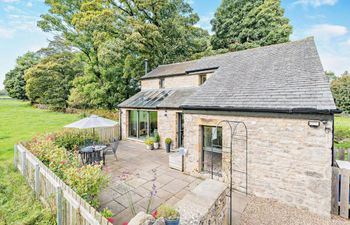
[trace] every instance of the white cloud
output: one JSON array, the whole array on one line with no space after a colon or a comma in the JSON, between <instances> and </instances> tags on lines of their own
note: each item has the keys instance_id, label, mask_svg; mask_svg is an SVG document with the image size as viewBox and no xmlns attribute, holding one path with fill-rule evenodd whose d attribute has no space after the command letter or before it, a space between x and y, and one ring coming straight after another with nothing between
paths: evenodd
<instances>
[{"instance_id":1,"label":"white cloud","mask_svg":"<svg viewBox=\"0 0 350 225\"><path fill-rule=\"evenodd\" d=\"M209 14L203 16L199 16L200 18L199 22L195 25L201 28L207 30L211 35L212 31L211 33L212 25L211 26L210 22L214 17L214 12L210 12Z\"/></svg>"},{"instance_id":2,"label":"white cloud","mask_svg":"<svg viewBox=\"0 0 350 225\"><path fill-rule=\"evenodd\" d=\"M0 26L0 39L8 39L12 38L15 31L12 29L7 28L3 27Z\"/></svg>"},{"instance_id":3,"label":"white cloud","mask_svg":"<svg viewBox=\"0 0 350 225\"><path fill-rule=\"evenodd\" d=\"M319 24L313 26L305 32L309 37L310 35L314 36L319 39L328 40L332 38L342 36L346 34L347 34L348 30L345 26L329 24Z\"/></svg>"},{"instance_id":4,"label":"white cloud","mask_svg":"<svg viewBox=\"0 0 350 225\"><path fill-rule=\"evenodd\" d=\"M25 5L30 8L33 6L32 2L29 2Z\"/></svg>"},{"instance_id":5,"label":"white cloud","mask_svg":"<svg viewBox=\"0 0 350 225\"><path fill-rule=\"evenodd\" d=\"M337 0L298 0L293 3L296 5L298 5L309 6L309 5L314 7L318 7L324 5L329 5L331 6L336 4L337 2Z\"/></svg>"}]
</instances>

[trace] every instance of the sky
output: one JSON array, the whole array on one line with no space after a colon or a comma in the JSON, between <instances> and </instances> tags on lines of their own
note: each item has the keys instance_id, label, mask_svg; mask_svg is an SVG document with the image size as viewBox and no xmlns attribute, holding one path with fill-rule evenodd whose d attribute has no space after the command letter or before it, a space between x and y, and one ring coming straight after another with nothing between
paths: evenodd
<instances>
[{"instance_id":1,"label":"sky","mask_svg":"<svg viewBox=\"0 0 350 225\"><path fill-rule=\"evenodd\" d=\"M293 29L291 40L297 40L314 35L324 69L333 71L338 75L350 69L350 0L282 0L282 6L285 10L285 16L290 19ZM0 0L0 89L3 88L3 81L7 72L14 67L17 57L22 55L28 51L35 51L47 46L48 40L52 38L51 34L43 32L36 25L41 15L48 11L48 7L44 4L44 0ZM191 5L195 12L199 14L200 20L197 26L204 28L211 32L211 28L210 21L213 17L217 8L220 4L222 0L187 0Z\"/></svg>"}]
</instances>

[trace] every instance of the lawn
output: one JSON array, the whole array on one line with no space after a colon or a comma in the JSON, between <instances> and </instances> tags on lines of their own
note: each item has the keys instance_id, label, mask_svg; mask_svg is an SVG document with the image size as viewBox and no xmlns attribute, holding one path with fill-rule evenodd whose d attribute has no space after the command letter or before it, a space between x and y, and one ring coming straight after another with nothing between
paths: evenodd
<instances>
[{"instance_id":1,"label":"lawn","mask_svg":"<svg viewBox=\"0 0 350 225\"><path fill-rule=\"evenodd\" d=\"M341 115L337 115L335 118L335 144L336 148L344 148L349 149L350 147L350 116Z\"/></svg>"},{"instance_id":2,"label":"lawn","mask_svg":"<svg viewBox=\"0 0 350 225\"><path fill-rule=\"evenodd\" d=\"M78 115L60 113L56 112L52 112L31 107L29 103L10 99L0 99L0 187L0 225L9 224L52 224L52 220L50 212L42 207L40 203L33 198L33 193L19 173L12 170L13 147L15 143L21 140L29 140L38 133L49 132L62 128L65 125L78 119Z\"/></svg>"}]
</instances>

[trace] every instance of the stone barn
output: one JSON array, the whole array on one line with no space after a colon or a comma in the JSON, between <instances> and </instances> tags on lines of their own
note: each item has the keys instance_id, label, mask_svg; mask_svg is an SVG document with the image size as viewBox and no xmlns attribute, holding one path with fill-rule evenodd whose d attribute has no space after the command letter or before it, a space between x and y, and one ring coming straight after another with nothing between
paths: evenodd
<instances>
[{"instance_id":1,"label":"stone barn","mask_svg":"<svg viewBox=\"0 0 350 225\"><path fill-rule=\"evenodd\" d=\"M333 125L334 115L337 111L313 38L307 38L303 40L201 58L197 60L159 66L141 78L141 91L120 104L121 138L140 141L158 132L161 138L161 144L163 148L165 138L171 138L173 150L183 147L187 153L184 157L184 172L199 177L210 177L221 180L229 184L232 176L232 189L261 197L272 198L286 204L306 209L329 217L331 209L331 193L333 137Z\"/></svg>"}]
</instances>

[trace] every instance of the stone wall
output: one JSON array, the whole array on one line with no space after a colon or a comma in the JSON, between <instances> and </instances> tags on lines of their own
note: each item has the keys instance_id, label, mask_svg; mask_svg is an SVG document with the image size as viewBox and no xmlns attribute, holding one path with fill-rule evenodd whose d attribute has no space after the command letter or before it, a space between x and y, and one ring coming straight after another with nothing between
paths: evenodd
<instances>
[{"instance_id":1,"label":"stone wall","mask_svg":"<svg viewBox=\"0 0 350 225\"><path fill-rule=\"evenodd\" d=\"M165 139L169 137L173 140L172 145L171 145L173 149L177 147L177 113L181 111L171 110L158 110L158 131L161 138L161 147L165 148L164 143Z\"/></svg>"},{"instance_id":2,"label":"stone wall","mask_svg":"<svg viewBox=\"0 0 350 225\"><path fill-rule=\"evenodd\" d=\"M186 225L190 224L203 225L224 225L225 214L227 211L227 188L226 184L214 180L208 179L201 183L182 199L176 205L180 213L180 224Z\"/></svg>"},{"instance_id":3,"label":"stone wall","mask_svg":"<svg viewBox=\"0 0 350 225\"><path fill-rule=\"evenodd\" d=\"M217 112L202 114L193 114L197 112L185 112L185 147L189 153L185 160L185 172L201 177L201 142L201 125L208 125L214 126L221 120L233 120L245 122L248 129L248 192L260 197L276 199L284 203L306 209L322 215L329 216L331 207L331 172L332 116L308 115L272 114L255 113L235 114L223 113L219 117ZM228 183L230 152L230 140L229 129L227 125L223 125L223 181ZM246 171L246 160L244 148L244 141L234 140L233 165L234 170ZM233 187L245 192L246 182L245 173L233 172ZM319 120L326 121L326 124L321 123L319 128L308 127L308 120ZM238 127L238 134L244 134L244 127Z\"/></svg>"},{"instance_id":4,"label":"stone wall","mask_svg":"<svg viewBox=\"0 0 350 225\"><path fill-rule=\"evenodd\" d=\"M199 74L194 74L196 75L185 75L173 76L165 77L164 80L164 88L178 88L195 87L199 86L200 83ZM159 87L159 83L160 79L159 78L155 78L153 79L149 79L141 80L141 88L142 90L151 89L158 89ZM208 73L207 78L208 80L213 73Z\"/></svg>"}]
</instances>

